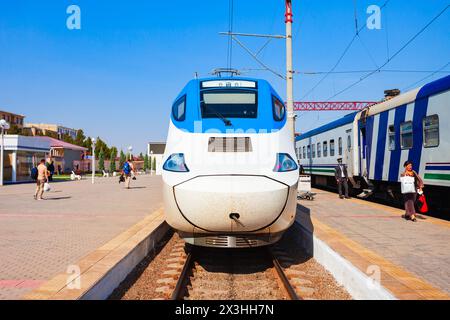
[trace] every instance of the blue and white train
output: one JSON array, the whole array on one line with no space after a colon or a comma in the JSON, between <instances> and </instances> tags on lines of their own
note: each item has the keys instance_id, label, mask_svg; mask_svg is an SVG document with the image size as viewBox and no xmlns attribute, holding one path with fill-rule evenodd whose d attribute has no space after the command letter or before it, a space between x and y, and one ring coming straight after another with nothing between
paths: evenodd
<instances>
[{"instance_id":1,"label":"blue and white train","mask_svg":"<svg viewBox=\"0 0 450 320\"><path fill-rule=\"evenodd\" d=\"M354 113L296 137L296 151L299 162L311 176L314 184L327 186L335 184L334 171L338 158L342 158L347 167L353 189L360 189L362 197L373 195L382 196L388 199L401 200L399 181L400 174L404 170L403 165L406 160L412 160L414 169L424 178L425 191L428 195L427 199L440 208L448 208L448 198L450 192L450 75L418 88Z\"/></svg>"},{"instance_id":2,"label":"blue and white train","mask_svg":"<svg viewBox=\"0 0 450 320\"><path fill-rule=\"evenodd\" d=\"M173 104L168 133L167 143L163 160L163 195L166 220L185 241L194 245L218 247L248 247L268 245L279 240L285 230L291 226L295 218L298 175L298 165L296 161L293 137L287 125L286 110L282 100L267 81L258 79L230 77L197 79L191 80L178 95Z\"/></svg>"}]
</instances>

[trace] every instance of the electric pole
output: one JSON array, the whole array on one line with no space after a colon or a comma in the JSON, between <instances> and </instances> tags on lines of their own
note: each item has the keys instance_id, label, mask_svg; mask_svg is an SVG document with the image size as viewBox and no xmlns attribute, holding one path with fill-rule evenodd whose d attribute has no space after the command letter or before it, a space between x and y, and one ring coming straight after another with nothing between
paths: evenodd
<instances>
[{"instance_id":1,"label":"electric pole","mask_svg":"<svg viewBox=\"0 0 450 320\"><path fill-rule=\"evenodd\" d=\"M287 100L287 106L288 126L292 131L292 135L293 143L295 143L295 116L294 112L293 91L293 71L292 60L293 62L292 53L292 22L293 24L292 15L292 0L285 0L285 13L286 35L286 78Z\"/></svg>"}]
</instances>

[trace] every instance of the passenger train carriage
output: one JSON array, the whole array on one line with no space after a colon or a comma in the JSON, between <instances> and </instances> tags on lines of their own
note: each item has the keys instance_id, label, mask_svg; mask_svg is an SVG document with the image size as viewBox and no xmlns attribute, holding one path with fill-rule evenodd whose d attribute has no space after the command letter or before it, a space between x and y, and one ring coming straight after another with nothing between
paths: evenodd
<instances>
[{"instance_id":1,"label":"passenger train carriage","mask_svg":"<svg viewBox=\"0 0 450 320\"><path fill-rule=\"evenodd\" d=\"M293 223L296 209L296 193L298 177L298 167L295 157L293 136L287 125L286 110L282 100L266 80L232 77L230 78L192 79L180 93L173 104L163 164L163 194L166 220L185 241L194 245L220 247L247 247L267 245L278 241L286 229Z\"/></svg>"},{"instance_id":2,"label":"passenger train carriage","mask_svg":"<svg viewBox=\"0 0 450 320\"><path fill-rule=\"evenodd\" d=\"M337 164L337 158L341 158L347 166L352 185L357 189L365 189L361 196L369 196L374 193L387 195L398 200L400 196L399 178L404 169L403 164L407 159L414 163L413 169L423 177L429 200L442 208L448 201L450 182L450 75L423 86L367 108L305 133L296 138L296 151L299 161L307 173L311 173L316 184L323 185L335 184L334 175L334 168Z\"/></svg>"}]
</instances>

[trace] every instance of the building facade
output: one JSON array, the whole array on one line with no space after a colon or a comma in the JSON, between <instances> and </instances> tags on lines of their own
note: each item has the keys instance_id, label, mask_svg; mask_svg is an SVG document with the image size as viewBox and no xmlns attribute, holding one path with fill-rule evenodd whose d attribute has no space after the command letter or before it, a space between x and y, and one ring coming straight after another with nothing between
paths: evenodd
<instances>
[{"instance_id":1,"label":"building facade","mask_svg":"<svg viewBox=\"0 0 450 320\"><path fill-rule=\"evenodd\" d=\"M149 142L147 146L147 153L150 159L151 159L151 163L153 163L153 159L156 159L156 174L161 174L162 170L162 167L163 163L162 163L165 150L166 144L165 142Z\"/></svg>"},{"instance_id":2,"label":"building facade","mask_svg":"<svg viewBox=\"0 0 450 320\"><path fill-rule=\"evenodd\" d=\"M31 176L31 169L38 164L41 159L47 159L50 153L50 145L49 141L43 140L38 137L29 137L17 135L4 135L4 183L11 183L32 181Z\"/></svg>"},{"instance_id":3,"label":"building facade","mask_svg":"<svg viewBox=\"0 0 450 320\"><path fill-rule=\"evenodd\" d=\"M75 139L77 134L77 130L59 125L55 124L47 124L39 123L41 124L33 123L27 123L26 122L25 127L30 129L33 135L36 135L36 131L39 130L46 134L46 131L50 131L56 133L57 136L60 140L64 135L68 135L73 139Z\"/></svg>"},{"instance_id":4,"label":"building facade","mask_svg":"<svg viewBox=\"0 0 450 320\"><path fill-rule=\"evenodd\" d=\"M3 119L7 121L11 126L15 126L19 128L23 128L25 116L17 114L11 113L12 112L2 111L0 109L0 119Z\"/></svg>"}]
</instances>

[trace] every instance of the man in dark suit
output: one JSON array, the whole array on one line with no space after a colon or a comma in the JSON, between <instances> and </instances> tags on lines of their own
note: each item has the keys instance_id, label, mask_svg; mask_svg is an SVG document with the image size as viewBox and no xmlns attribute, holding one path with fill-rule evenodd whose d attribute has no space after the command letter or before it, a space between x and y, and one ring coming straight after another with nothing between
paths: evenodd
<instances>
[{"instance_id":1,"label":"man in dark suit","mask_svg":"<svg viewBox=\"0 0 450 320\"><path fill-rule=\"evenodd\" d=\"M346 166L342 164L342 158L337 158L338 164L335 168L335 177L338 185L339 195L339 196L342 200L344 197L342 194L342 185L344 186L345 192L345 198L349 200L348 191L348 175Z\"/></svg>"}]
</instances>

